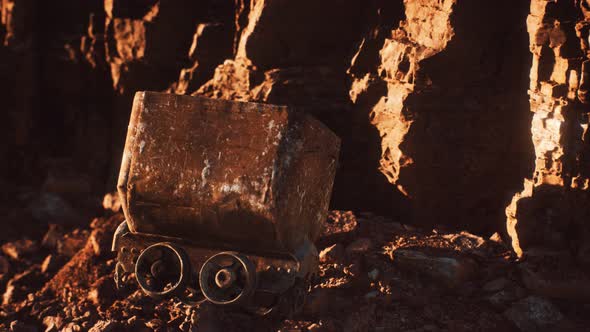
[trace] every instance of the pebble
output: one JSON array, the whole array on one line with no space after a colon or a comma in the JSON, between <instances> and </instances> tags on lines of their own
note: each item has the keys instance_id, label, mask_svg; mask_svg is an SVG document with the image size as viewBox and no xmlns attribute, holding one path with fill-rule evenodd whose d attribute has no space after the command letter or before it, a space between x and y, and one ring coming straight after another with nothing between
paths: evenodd
<instances>
[{"instance_id":1,"label":"pebble","mask_svg":"<svg viewBox=\"0 0 590 332\"><path fill-rule=\"evenodd\" d=\"M474 277L477 271L477 264L472 260L467 258L436 256L430 255L416 250L408 249L399 249L392 252L391 257L395 264L405 269L415 271L428 276L452 288L460 286Z\"/></svg>"},{"instance_id":2,"label":"pebble","mask_svg":"<svg viewBox=\"0 0 590 332\"><path fill-rule=\"evenodd\" d=\"M100 320L88 331L91 332L111 332L115 331L118 327L118 325L115 321L109 320Z\"/></svg>"},{"instance_id":3,"label":"pebble","mask_svg":"<svg viewBox=\"0 0 590 332\"><path fill-rule=\"evenodd\" d=\"M367 252L373 248L373 242L371 239L367 238L358 238L346 247L346 252L348 255L363 254Z\"/></svg>"},{"instance_id":4,"label":"pebble","mask_svg":"<svg viewBox=\"0 0 590 332\"><path fill-rule=\"evenodd\" d=\"M340 262L343 260L344 256L344 248L341 244L337 243L322 250L319 255L319 259L321 263L331 263Z\"/></svg>"},{"instance_id":5,"label":"pebble","mask_svg":"<svg viewBox=\"0 0 590 332\"><path fill-rule=\"evenodd\" d=\"M483 292L490 293L497 292L503 289L507 286L509 282L507 278L501 277L488 282L482 288Z\"/></svg>"},{"instance_id":6,"label":"pebble","mask_svg":"<svg viewBox=\"0 0 590 332\"><path fill-rule=\"evenodd\" d=\"M29 239L23 239L15 241L6 243L1 247L3 253L9 257L15 260L21 259L21 258L36 251L38 248L37 244L33 241Z\"/></svg>"},{"instance_id":7,"label":"pebble","mask_svg":"<svg viewBox=\"0 0 590 332\"><path fill-rule=\"evenodd\" d=\"M504 316L518 327L521 332L536 332L540 330L549 330L558 328L558 326L564 319L564 317L557 307L547 300L543 298L535 296L530 296L513 304L509 309L504 312Z\"/></svg>"}]
</instances>

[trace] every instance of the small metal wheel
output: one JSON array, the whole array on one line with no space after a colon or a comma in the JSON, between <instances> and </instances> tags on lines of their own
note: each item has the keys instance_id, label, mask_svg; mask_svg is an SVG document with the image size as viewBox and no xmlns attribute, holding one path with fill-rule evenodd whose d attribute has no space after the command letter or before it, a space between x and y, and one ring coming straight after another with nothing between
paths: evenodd
<instances>
[{"instance_id":1,"label":"small metal wheel","mask_svg":"<svg viewBox=\"0 0 590 332\"><path fill-rule=\"evenodd\" d=\"M179 247L171 243L161 242L150 246L143 250L139 256L136 263L135 270L136 278L139 286L148 296L159 299L176 296L184 292L187 284L191 277L190 268L190 262L184 251Z\"/></svg>"},{"instance_id":2,"label":"small metal wheel","mask_svg":"<svg viewBox=\"0 0 590 332\"><path fill-rule=\"evenodd\" d=\"M204 296L211 302L218 305L239 304L245 304L256 288L256 269L252 262L246 257L234 252L221 252L209 258L203 265L199 274L199 285Z\"/></svg>"}]
</instances>

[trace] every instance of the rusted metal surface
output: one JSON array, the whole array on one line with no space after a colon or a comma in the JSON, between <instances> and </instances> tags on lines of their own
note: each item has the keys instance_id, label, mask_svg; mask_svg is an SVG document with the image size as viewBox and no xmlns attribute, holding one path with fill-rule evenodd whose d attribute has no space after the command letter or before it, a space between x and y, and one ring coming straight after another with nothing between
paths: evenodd
<instances>
[{"instance_id":1,"label":"rusted metal surface","mask_svg":"<svg viewBox=\"0 0 590 332\"><path fill-rule=\"evenodd\" d=\"M222 248L202 247L185 239L167 237L147 234L131 233L127 227L127 223L123 222L114 236L113 250L117 252L117 264L115 274L115 280L118 288L124 288L125 281L134 273L137 281L146 294L156 298L177 297L187 304L195 304L207 299L205 292L201 284L201 274L206 263L213 257L227 251ZM297 312L301 307L302 299L306 294L306 288L311 276L317 272L318 262L317 258L318 254L314 244L307 242L296 251L295 255L270 255L238 254L245 260L249 261L247 274L256 279L255 288L244 289L245 296L241 296L239 300L222 301L224 293L217 294L213 302L219 304L241 305L254 314L269 314L281 318ZM140 263L141 259L151 247L162 246L172 245L184 260L184 266L189 266L189 270L171 268L176 262L168 260L163 263L170 268L168 272L177 277L178 282L172 282L173 288L165 287L161 289L151 287L146 281L145 274L153 274L154 265Z\"/></svg>"},{"instance_id":2,"label":"rusted metal surface","mask_svg":"<svg viewBox=\"0 0 590 332\"><path fill-rule=\"evenodd\" d=\"M140 92L135 95L118 185L125 215L132 233L153 234L181 238L215 247L228 247L240 251L295 253L307 241L315 241L327 213L340 145L339 138L317 120L284 106L236 102L150 92Z\"/></svg>"},{"instance_id":3,"label":"rusted metal surface","mask_svg":"<svg viewBox=\"0 0 590 332\"><path fill-rule=\"evenodd\" d=\"M286 107L147 92L139 92L135 97L118 184L126 220L115 232L112 249L117 252L116 281L119 288L133 272L144 293L156 298L177 297L190 304L206 300L219 305L240 306L255 314L275 313L277 318L294 313L302 307L309 282L318 267L318 253L314 243L327 214L341 140L315 119Z\"/></svg>"}]
</instances>

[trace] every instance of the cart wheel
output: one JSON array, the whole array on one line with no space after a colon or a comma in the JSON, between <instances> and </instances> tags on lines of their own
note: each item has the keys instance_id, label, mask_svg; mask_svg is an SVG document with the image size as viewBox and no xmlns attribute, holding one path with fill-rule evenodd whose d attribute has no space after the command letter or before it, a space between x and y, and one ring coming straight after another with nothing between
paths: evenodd
<instances>
[{"instance_id":1,"label":"cart wheel","mask_svg":"<svg viewBox=\"0 0 590 332\"><path fill-rule=\"evenodd\" d=\"M135 270L136 278L139 286L148 296L159 299L176 296L183 293L190 278L190 262L184 251L179 247L171 243L160 242L150 246L143 250L139 256L136 263Z\"/></svg>"},{"instance_id":2,"label":"cart wheel","mask_svg":"<svg viewBox=\"0 0 590 332\"><path fill-rule=\"evenodd\" d=\"M256 269L252 262L246 257L234 252L221 252L209 258L203 265L199 274L199 285L204 296L211 302L218 305L241 304L245 304L256 287Z\"/></svg>"}]
</instances>

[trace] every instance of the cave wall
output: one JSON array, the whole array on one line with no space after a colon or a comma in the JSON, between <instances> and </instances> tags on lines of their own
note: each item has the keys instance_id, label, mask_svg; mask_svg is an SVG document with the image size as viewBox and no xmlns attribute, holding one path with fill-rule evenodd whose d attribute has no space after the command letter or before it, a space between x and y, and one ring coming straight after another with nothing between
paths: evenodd
<instances>
[{"instance_id":1,"label":"cave wall","mask_svg":"<svg viewBox=\"0 0 590 332\"><path fill-rule=\"evenodd\" d=\"M588 101L589 68L588 55L588 31L590 24L590 5L585 1L550 1L532 0L527 21L527 28L530 40L530 51L533 56L530 73L529 95L530 99L530 109L533 115L530 128L535 154L534 171L524 179L524 189L515 195L506 210L508 231L511 237L514 250L521 256L528 251L541 247L572 252L579 262L588 265L590 249L587 239L590 234L589 183L589 159L590 147L588 143Z\"/></svg>"},{"instance_id":2,"label":"cave wall","mask_svg":"<svg viewBox=\"0 0 590 332\"><path fill-rule=\"evenodd\" d=\"M276 0L125 0L59 1L1 0L0 56L4 115L1 153L6 187L27 185L74 198L90 193L101 193L114 187L133 95L136 90L153 90L220 98L293 105L303 112L312 113L331 128L343 139L341 162L334 189L332 208L370 211L426 226L443 225L483 232L502 231L506 222L505 207L511 234L517 224L537 234L539 213L536 201L569 202L559 208L578 211L568 216L567 226L584 218L588 183L587 113L579 96L584 84L584 62L587 45L586 6L575 1L503 0L488 2L465 0L354 0L298 1ZM523 233L520 243L537 243Z\"/></svg>"},{"instance_id":3,"label":"cave wall","mask_svg":"<svg viewBox=\"0 0 590 332\"><path fill-rule=\"evenodd\" d=\"M524 134L529 127L530 120L526 90L528 83L527 71L531 61L526 46L527 36L524 24L529 6L525 1L497 1L491 2L449 1L405 1L405 19L385 39L379 53L380 63L367 72L354 71L351 97L361 99L366 93L372 96L356 103L361 108L370 107L370 121L381 134L381 151L380 170L395 187L409 199L415 221L427 225L449 224L481 231L501 228L504 221L503 210L509 201L511 192L521 187L521 178L530 172L532 144L528 135ZM502 24L496 24L495 17L503 17Z\"/></svg>"}]
</instances>

